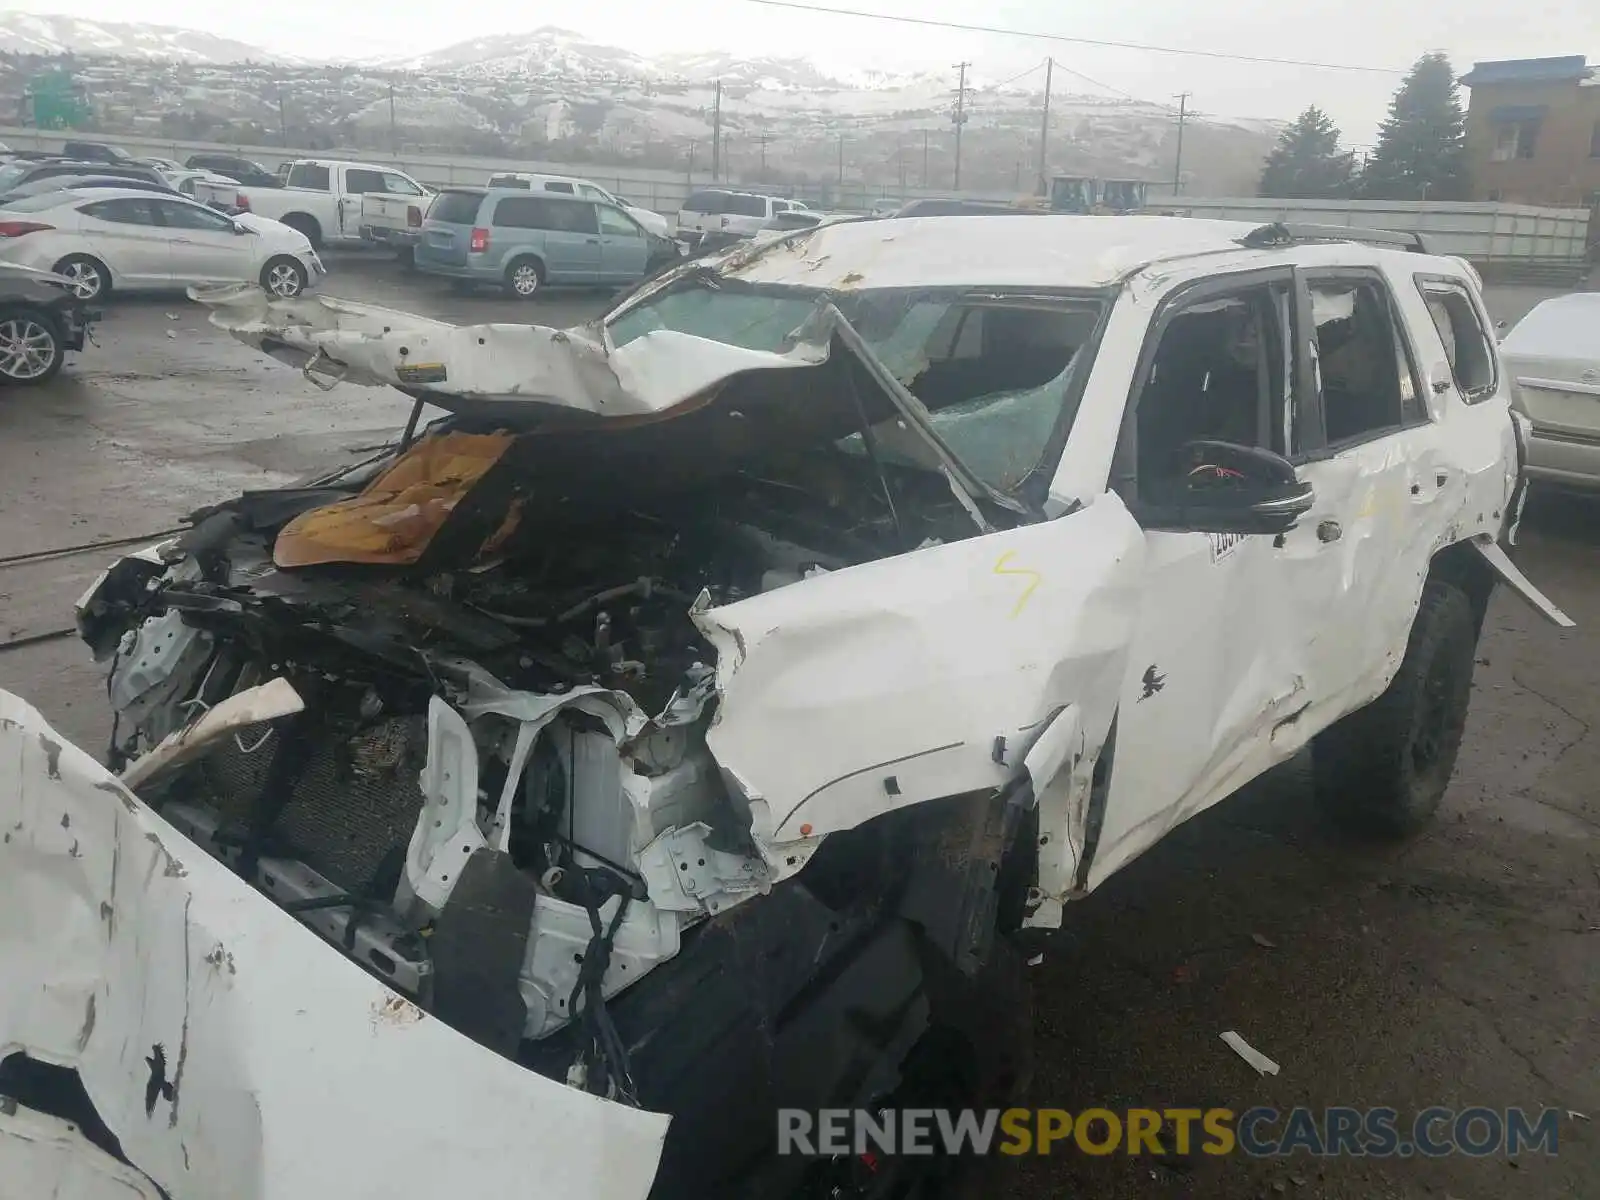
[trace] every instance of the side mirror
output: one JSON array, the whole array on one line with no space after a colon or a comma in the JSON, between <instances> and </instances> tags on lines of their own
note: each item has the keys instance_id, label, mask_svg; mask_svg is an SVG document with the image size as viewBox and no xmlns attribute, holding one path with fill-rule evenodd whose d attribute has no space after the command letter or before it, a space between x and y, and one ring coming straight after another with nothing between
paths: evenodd
<instances>
[{"instance_id":1,"label":"side mirror","mask_svg":"<svg viewBox=\"0 0 1600 1200\"><path fill-rule=\"evenodd\" d=\"M230 224L233 232L236 236L241 235L245 235L251 232L248 228L236 221L232 221Z\"/></svg>"},{"instance_id":2,"label":"side mirror","mask_svg":"<svg viewBox=\"0 0 1600 1200\"><path fill-rule=\"evenodd\" d=\"M1141 501L1136 516L1145 527L1179 531L1234 534L1277 534L1289 531L1315 505L1313 485L1299 479L1291 462L1270 450L1205 439L1184 444L1175 454L1171 469L1149 485L1148 495L1141 479Z\"/></svg>"}]
</instances>

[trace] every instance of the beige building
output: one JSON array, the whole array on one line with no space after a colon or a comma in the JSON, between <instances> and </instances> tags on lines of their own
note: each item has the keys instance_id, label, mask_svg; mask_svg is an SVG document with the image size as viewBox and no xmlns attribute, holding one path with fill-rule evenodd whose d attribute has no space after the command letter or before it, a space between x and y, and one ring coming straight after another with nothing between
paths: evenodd
<instances>
[{"instance_id":1,"label":"beige building","mask_svg":"<svg viewBox=\"0 0 1600 1200\"><path fill-rule=\"evenodd\" d=\"M1584 56L1478 62L1460 81L1471 90L1466 125L1466 143L1473 199L1544 205L1600 208L1600 69L1588 65Z\"/></svg>"}]
</instances>

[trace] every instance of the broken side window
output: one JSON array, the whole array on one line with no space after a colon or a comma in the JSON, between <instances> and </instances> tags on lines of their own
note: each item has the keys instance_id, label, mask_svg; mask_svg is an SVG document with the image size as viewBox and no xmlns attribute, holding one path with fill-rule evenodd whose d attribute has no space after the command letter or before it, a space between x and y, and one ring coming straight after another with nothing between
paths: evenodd
<instances>
[{"instance_id":1,"label":"broken side window","mask_svg":"<svg viewBox=\"0 0 1600 1200\"><path fill-rule=\"evenodd\" d=\"M1321 392L1327 442L1333 445L1370 438L1426 417L1407 349L1400 336L1386 287L1377 279L1343 279L1311 280L1308 285L1315 330L1311 343L1316 374Z\"/></svg>"}]
</instances>

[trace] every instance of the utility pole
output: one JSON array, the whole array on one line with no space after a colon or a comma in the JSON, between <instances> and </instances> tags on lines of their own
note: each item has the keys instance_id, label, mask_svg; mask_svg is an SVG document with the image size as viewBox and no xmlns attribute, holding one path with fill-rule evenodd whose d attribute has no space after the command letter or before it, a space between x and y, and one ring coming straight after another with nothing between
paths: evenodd
<instances>
[{"instance_id":1,"label":"utility pole","mask_svg":"<svg viewBox=\"0 0 1600 1200\"><path fill-rule=\"evenodd\" d=\"M715 82L714 101L712 151L712 181L716 182L720 179L722 146L721 113L722 83L720 78Z\"/></svg>"},{"instance_id":2,"label":"utility pole","mask_svg":"<svg viewBox=\"0 0 1600 1200\"><path fill-rule=\"evenodd\" d=\"M924 129L924 139L921 182L920 186L924 189L928 188L929 161L929 145L930 131Z\"/></svg>"},{"instance_id":3,"label":"utility pole","mask_svg":"<svg viewBox=\"0 0 1600 1200\"><path fill-rule=\"evenodd\" d=\"M288 142L284 92L281 82L278 91L278 108L280 119L281 140L284 147L288 148Z\"/></svg>"},{"instance_id":4,"label":"utility pole","mask_svg":"<svg viewBox=\"0 0 1600 1200\"><path fill-rule=\"evenodd\" d=\"M964 103L965 97L965 79L967 68L972 64L964 61L955 65L959 72L956 108L953 118L955 126L955 151L953 181L953 189L959 192L960 186L962 129L966 119Z\"/></svg>"},{"instance_id":5,"label":"utility pole","mask_svg":"<svg viewBox=\"0 0 1600 1200\"><path fill-rule=\"evenodd\" d=\"M388 88L389 115L390 131L391 153L398 153L395 86L391 78Z\"/></svg>"},{"instance_id":6,"label":"utility pole","mask_svg":"<svg viewBox=\"0 0 1600 1200\"><path fill-rule=\"evenodd\" d=\"M838 184L842 193L844 178L844 157L845 135L841 133L838 138L838 164L837 168L838 176Z\"/></svg>"},{"instance_id":7,"label":"utility pole","mask_svg":"<svg viewBox=\"0 0 1600 1200\"><path fill-rule=\"evenodd\" d=\"M764 131L758 135L758 140L760 148L760 180L765 183L767 176L767 166L766 149L769 135Z\"/></svg>"},{"instance_id":8,"label":"utility pole","mask_svg":"<svg viewBox=\"0 0 1600 1200\"><path fill-rule=\"evenodd\" d=\"M692 178L694 170L696 148L697 146L697 139L690 139L688 149L688 162L686 174L686 181L692 185Z\"/></svg>"},{"instance_id":9,"label":"utility pole","mask_svg":"<svg viewBox=\"0 0 1600 1200\"><path fill-rule=\"evenodd\" d=\"M896 158L898 173L898 189L902 199L906 188L906 177L905 148L903 139L897 144Z\"/></svg>"},{"instance_id":10,"label":"utility pole","mask_svg":"<svg viewBox=\"0 0 1600 1200\"><path fill-rule=\"evenodd\" d=\"M1053 72L1053 58L1047 58L1047 71L1041 123L1037 173L1040 195L1049 195L1048 162L1048 144L1050 109Z\"/></svg>"},{"instance_id":11,"label":"utility pole","mask_svg":"<svg viewBox=\"0 0 1600 1200\"><path fill-rule=\"evenodd\" d=\"M1182 163L1184 129L1187 112L1187 99L1193 94L1187 91L1178 94L1180 105L1178 116L1176 150L1173 183L1173 190L1175 195L1181 193L1182 183L1181 169Z\"/></svg>"}]
</instances>

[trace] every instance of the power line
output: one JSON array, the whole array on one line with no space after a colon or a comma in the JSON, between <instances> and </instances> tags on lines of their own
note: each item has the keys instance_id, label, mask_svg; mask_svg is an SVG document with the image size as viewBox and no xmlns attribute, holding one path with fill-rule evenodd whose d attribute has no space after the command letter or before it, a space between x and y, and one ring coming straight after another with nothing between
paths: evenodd
<instances>
[{"instance_id":1,"label":"power line","mask_svg":"<svg viewBox=\"0 0 1600 1200\"><path fill-rule=\"evenodd\" d=\"M1242 54L1230 52L1170 47L1148 44L1088 38L919 17L890 14L808 3L797 0L744 0L753 4L831 15L845 16L969 32L1044 40L1081 45L1231 61L1375 74L1404 75L1403 69Z\"/></svg>"}]
</instances>

